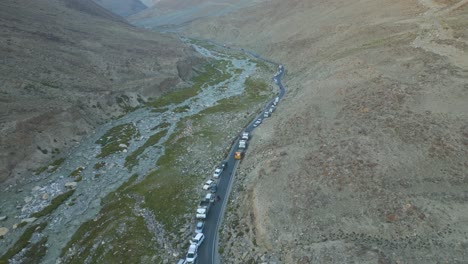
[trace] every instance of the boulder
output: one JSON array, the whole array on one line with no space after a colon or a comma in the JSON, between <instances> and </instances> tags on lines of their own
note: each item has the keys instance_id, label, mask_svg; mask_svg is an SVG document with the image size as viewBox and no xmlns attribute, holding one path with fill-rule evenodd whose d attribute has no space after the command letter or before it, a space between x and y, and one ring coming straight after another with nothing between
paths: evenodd
<instances>
[{"instance_id":1,"label":"boulder","mask_svg":"<svg viewBox=\"0 0 468 264\"><path fill-rule=\"evenodd\" d=\"M9 232L9 229L4 227L0 227L0 237L1 237L5 235Z\"/></svg>"},{"instance_id":2,"label":"boulder","mask_svg":"<svg viewBox=\"0 0 468 264\"><path fill-rule=\"evenodd\" d=\"M33 217L29 218L27 218L22 220L21 222L31 223L37 220L37 218Z\"/></svg>"},{"instance_id":3,"label":"boulder","mask_svg":"<svg viewBox=\"0 0 468 264\"><path fill-rule=\"evenodd\" d=\"M9 217L5 216L0 216L0 221L3 221L7 219Z\"/></svg>"},{"instance_id":4,"label":"boulder","mask_svg":"<svg viewBox=\"0 0 468 264\"><path fill-rule=\"evenodd\" d=\"M77 182L67 182L65 185L65 187L70 188L76 188L77 184Z\"/></svg>"},{"instance_id":5,"label":"boulder","mask_svg":"<svg viewBox=\"0 0 468 264\"><path fill-rule=\"evenodd\" d=\"M24 198L25 203L28 203L32 201L33 199L34 198L29 196Z\"/></svg>"},{"instance_id":6,"label":"boulder","mask_svg":"<svg viewBox=\"0 0 468 264\"><path fill-rule=\"evenodd\" d=\"M120 149L121 148L125 148L125 149L129 147L125 144L119 144Z\"/></svg>"},{"instance_id":7,"label":"boulder","mask_svg":"<svg viewBox=\"0 0 468 264\"><path fill-rule=\"evenodd\" d=\"M43 201L44 200L48 200L49 198L49 194L48 193L44 193L42 196Z\"/></svg>"}]
</instances>

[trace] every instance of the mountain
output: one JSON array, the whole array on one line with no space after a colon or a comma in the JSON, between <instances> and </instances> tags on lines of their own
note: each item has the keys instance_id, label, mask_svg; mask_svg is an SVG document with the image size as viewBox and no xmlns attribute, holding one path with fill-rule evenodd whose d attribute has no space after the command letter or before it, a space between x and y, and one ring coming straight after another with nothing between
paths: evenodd
<instances>
[{"instance_id":1,"label":"mountain","mask_svg":"<svg viewBox=\"0 0 468 264\"><path fill-rule=\"evenodd\" d=\"M297 263L455 263L465 259L467 226L466 201L468 158L468 1L365 0L361 1L329 0L298 0L286 1L272 0L223 16L196 20L181 29L185 35L208 39L251 50L285 65L286 73L284 83L288 91L273 116L262 124L254 134L249 150L241 164L233 194L232 212L227 215L220 242L225 263L253 263L262 262Z\"/></svg>"},{"instance_id":2,"label":"mountain","mask_svg":"<svg viewBox=\"0 0 468 264\"><path fill-rule=\"evenodd\" d=\"M139 0L130 0L132 1L124 0L95 0L95 2L116 14L125 17L135 14L147 8L148 7Z\"/></svg>"},{"instance_id":3,"label":"mountain","mask_svg":"<svg viewBox=\"0 0 468 264\"><path fill-rule=\"evenodd\" d=\"M203 0L159 0L148 4L149 8L143 11L128 17L128 20L133 24L145 27L176 26L201 18L220 16L250 5L256 2L244 0L237 1L229 0L215 0L211 1Z\"/></svg>"},{"instance_id":4,"label":"mountain","mask_svg":"<svg viewBox=\"0 0 468 264\"><path fill-rule=\"evenodd\" d=\"M149 97L156 97L166 90L185 84L183 80L190 76L191 65L197 61L191 49L181 44L178 39L133 27L120 17L108 11L90 0L6 0L0 2L0 57L2 62L0 66L0 182L8 179L13 180L30 175L32 171L62 156L83 137L93 132L94 127L137 106ZM187 69L179 73L178 68Z\"/></svg>"}]
</instances>

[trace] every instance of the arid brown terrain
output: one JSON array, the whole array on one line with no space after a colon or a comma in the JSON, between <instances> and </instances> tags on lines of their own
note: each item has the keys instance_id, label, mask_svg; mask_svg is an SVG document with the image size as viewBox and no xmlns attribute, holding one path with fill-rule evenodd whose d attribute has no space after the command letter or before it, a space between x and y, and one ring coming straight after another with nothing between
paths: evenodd
<instances>
[{"instance_id":1,"label":"arid brown terrain","mask_svg":"<svg viewBox=\"0 0 468 264\"><path fill-rule=\"evenodd\" d=\"M468 254L468 0L366 0L360 1L330 0L184 1L140 0L150 8L127 18L135 25L153 28L175 29L195 43L208 44L197 39L212 39L229 47L245 48L286 66L284 81L287 92L274 113L254 131L247 153L240 164L221 229L218 251L225 263L467 263ZM3 232L0 251L10 259L28 260L27 251L41 253L45 263L60 255L64 261L114 263L118 260L143 263L168 262L182 257L193 227L193 205L203 180L211 175L211 167L218 163L236 128L257 108L246 105L248 93L222 101L227 105L216 105L206 96L174 109L164 108L181 95L163 97L162 106L153 105L152 118L156 119L159 111L168 112L167 126L176 125L175 136L164 141L164 157L155 164L160 148L153 147L158 136L142 116L125 123L130 127L139 126L150 138L143 144L143 137L130 143L143 145L130 154L138 153L134 171L145 167L120 187L112 181L117 174L121 181L133 171L120 159L129 153L119 151L104 162L92 154L101 147L90 140L85 150L68 156L67 151L105 122L130 112L150 98L155 98L171 88L184 85L193 76L192 67L203 60L175 37L138 29L90 0L4 0L0 4L0 180L4 193L0 217ZM61 157L69 157L60 171L49 173L62 185L73 184L72 197L36 220L22 210L38 201L50 201L49 193L59 194L52 181L26 189L6 187L14 180L33 175L33 170ZM209 115L174 123L175 112L180 116L201 105L209 108ZM226 77L219 62L198 79L202 83ZM25 226L33 232L22 247L14 246ZM77 169L68 172L63 167L84 159ZM252 77L265 79L263 72ZM194 81L191 88L204 86ZM108 0L111 6L119 2Z\"/></svg>"},{"instance_id":2,"label":"arid brown terrain","mask_svg":"<svg viewBox=\"0 0 468 264\"><path fill-rule=\"evenodd\" d=\"M284 83L289 91L274 116L256 130L251 146L241 166L236 189L222 236L220 247L226 263L255 263L271 261L282 263L464 263L468 258L467 218L468 160L468 1L390 1L386 0L372 1L278 1L274 0L220 18L195 21L184 30L187 35L218 40L229 45L251 49L286 65L287 72Z\"/></svg>"},{"instance_id":3,"label":"arid brown terrain","mask_svg":"<svg viewBox=\"0 0 468 264\"><path fill-rule=\"evenodd\" d=\"M146 32L130 25L122 18L106 10L90 0L40 0L36 1L18 0L5 0L0 3L0 75L0 181L30 175L34 169L47 164L54 158L62 156L85 135L92 133L95 126L138 105L148 97L156 97L164 91L181 83L191 76L191 63L196 60L193 52L181 44L177 39L156 33Z\"/></svg>"}]
</instances>

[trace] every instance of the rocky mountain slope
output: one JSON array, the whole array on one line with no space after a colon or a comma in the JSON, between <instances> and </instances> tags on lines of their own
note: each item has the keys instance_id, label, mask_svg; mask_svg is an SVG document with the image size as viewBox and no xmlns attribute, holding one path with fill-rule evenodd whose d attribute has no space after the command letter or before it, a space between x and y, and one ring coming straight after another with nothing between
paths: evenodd
<instances>
[{"instance_id":1,"label":"rocky mountain slope","mask_svg":"<svg viewBox=\"0 0 468 264\"><path fill-rule=\"evenodd\" d=\"M84 136L92 132L94 127L106 120L122 114L141 103L148 97L156 97L166 90L181 84L191 76L191 64L198 60L193 53L175 39L161 34L147 32L129 25L120 17L111 13L90 0L7 0L0 3L0 101L0 181L31 175L33 170L61 156Z\"/></svg>"},{"instance_id":2,"label":"rocky mountain slope","mask_svg":"<svg viewBox=\"0 0 468 264\"><path fill-rule=\"evenodd\" d=\"M283 1L273 0L228 16L197 20L184 29L184 34L204 38L212 38L225 43L251 49L286 65L287 72L284 83L289 92L271 119L267 120L255 133L249 150L242 164L229 214L223 230L220 248L226 263L252 263L272 261L287 263L459 263L467 259L468 246L467 233L468 108L468 0L356 1L307 1L303 0Z\"/></svg>"},{"instance_id":3,"label":"rocky mountain slope","mask_svg":"<svg viewBox=\"0 0 468 264\"><path fill-rule=\"evenodd\" d=\"M153 28L161 26L180 26L180 25L200 18L213 17L223 15L251 5L256 1L240 0L235 1L231 0L213 0L209 1L205 0L160 0L158 1L154 1L148 4L149 8L143 11L128 17L129 21L136 25Z\"/></svg>"},{"instance_id":4,"label":"rocky mountain slope","mask_svg":"<svg viewBox=\"0 0 468 264\"><path fill-rule=\"evenodd\" d=\"M130 0L132 1L124 0L93 0L97 3L116 14L117 14L124 17L137 13L147 8L145 4L144 4L139 0Z\"/></svg>"}]
</instances>

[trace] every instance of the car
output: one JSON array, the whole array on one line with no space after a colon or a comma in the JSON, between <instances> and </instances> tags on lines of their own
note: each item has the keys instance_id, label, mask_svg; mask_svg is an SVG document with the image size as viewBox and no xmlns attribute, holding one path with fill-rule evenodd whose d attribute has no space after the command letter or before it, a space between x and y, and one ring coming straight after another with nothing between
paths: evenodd
<instances>
[{"instance_id":1,"label":"car","mask_svg":"<svg viewBox=\"0 0 468 264\"><path fill-rule=\"evenodd\" d=\"M197 246L192 244L189 247L189 249L186 256L186 260L185 260L187 264L190 263L195 263L197 259L198 255L197 254Z\"/></svg>"},{"instance_id":2,"label":"car","mask_svg":"<svg viewBox=\"0 0 468 264\"><path fill-rule=\"evenodd\" d=\"M213 202L215 201L215 197L214 194L210 193L207 193L205 197L205 201Z\"/></svg>"},{"instance_id":3,"label":"car","mask_svg":"<svg viewBox=\"0 0 468 264\"><path fill-rule=\"evenodd\" d=\"M227 161L223 161L222 163L221 161L221 165L220 163L219 168L221 168L223 171L226 167L227 169L228 163Z\"/></svg>"},{"instance_id":4,"label":"car","mask_svg":"<svg viewBox=\"0 0 468 264\"><path fill-rule=\"evenodd\" d=\"M213 182L214 184L214 180L211 179L207 181L203 186L203 190L208 190L210 187Z\"/></svg>"},{"instance_id":5,"label":"car","mask_svg":"<svg viewBox=\"0 0 468 264\"><path fill-rule=\"evenodd\" d=\"M222 170L219 166L218 168L216 168L213 174L213 178L217 179L217 177L218 179L223 171L223 168Z\"/></svg>"},{"instance_id":6,"label":"car","mask_svg":"<svg viewBox=\"0 0 468 264\"><path fill-rule=\"evenodd\" d=\"M190 241L191 245L195 245L197 248L201 245L205 238L204 234L202 233L197 233L199 234L195 234Z\"/></svg>"},{"instance_id":7,"label":"car","mask_svg":"<svg viewBox=\"0 0 468 264\"><path fill-rule=\"evenodd\" d=\"M262 119L259 119L255 121L253 125L253 127L257 127L258 126L262 123Z\"/></svg>"},{"instance_id":8,"label":"car","mask_svg":"<svg viewBox=\"0 0 468 264\"><path fill-rule=\"evenodd\" d=\"M202 233L204 227L204 223L203 221L199 221L196 223L195 232L196 233Z\"/></svg>"},{"instance_id":9,"label":"car","mask_svg":"<svg viewBox=\"0 0 468 264\"><path fill-rule=\"evenodd\" d=\"M217 189L217 185L216 184L212 184L212 186L210 188L211 193L216 193Z\"/></svg>"}]
</instances>

